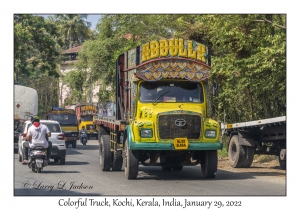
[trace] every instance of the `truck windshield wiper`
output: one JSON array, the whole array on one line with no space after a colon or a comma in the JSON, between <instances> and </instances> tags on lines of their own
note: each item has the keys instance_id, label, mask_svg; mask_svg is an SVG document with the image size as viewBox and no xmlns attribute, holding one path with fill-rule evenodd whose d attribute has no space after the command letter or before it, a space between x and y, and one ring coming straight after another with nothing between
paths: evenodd
<instances>
[{"instance_id":1,"label":"truck windshield wiper","mask_svg":"<svg viewBox=\"0 0 300 210\"><path fill-rule=\"evenodd\" d=\"M161 97L169 92L171 92L169 91L171 90L167 91L159 96L153 103L153 104Z\"/></svg>"}]
</instances>

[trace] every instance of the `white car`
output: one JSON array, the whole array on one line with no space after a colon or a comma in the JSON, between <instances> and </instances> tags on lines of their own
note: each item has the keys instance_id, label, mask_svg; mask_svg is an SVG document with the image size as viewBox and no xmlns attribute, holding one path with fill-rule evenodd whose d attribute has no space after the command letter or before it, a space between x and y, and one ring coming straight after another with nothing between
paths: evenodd
<instances>
[{"instance_id":1,"label":"white car","mask_svg":"<svg viewBox=\"0 0 300 210\"><path fill-rule=\"evenodd\" d=\"M49 137L49 139L52 143L52 147L50 159L54 159L54 163L60 161L60 165L65 165L66 153L65 137L62 131L59 122L51 120L40 120L40 123L46 125L50 131L51 133L51 137ZM24 138L26 136L28 129L32 124L30 120L26 121L25 121L22 127L21 132L19 136L18 147L18 157L20 163L23 160L22 153Z\"/></svg>"}]
</instances>

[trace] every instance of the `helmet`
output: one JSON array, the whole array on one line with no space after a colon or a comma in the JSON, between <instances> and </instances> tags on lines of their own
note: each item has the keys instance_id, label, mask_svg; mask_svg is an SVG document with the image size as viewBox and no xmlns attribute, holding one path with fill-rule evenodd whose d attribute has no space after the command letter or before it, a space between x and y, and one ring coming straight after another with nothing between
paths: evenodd
<instances>
[{"instance_id":1,"label":"helmet","mask_svg":"<svg viewBox=\"0 0 300 210\"><path fill-rule=\"evenodd\" d=\"M32 124L34 122L39 122L40 120L38 116L33 116L31 119Z\"/></svg>"},{"instance_id":2,"label":"helmet","mask_svg":"<svg viewBox=\"0 0 300 210\"><path fill-rule=\"evenodd\" d=\"M85 129L85 126L82 126L82 129Z\"/></svg>"}]
</instances>

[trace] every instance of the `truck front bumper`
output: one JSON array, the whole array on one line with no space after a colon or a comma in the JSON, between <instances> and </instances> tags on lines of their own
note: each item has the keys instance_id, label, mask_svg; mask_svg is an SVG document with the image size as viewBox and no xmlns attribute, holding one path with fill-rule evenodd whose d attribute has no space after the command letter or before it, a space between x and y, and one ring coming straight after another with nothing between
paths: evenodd
<instances>
[{"instance_id":1,"label":"truck front bumper","mask_svg":"<svg viewBox=\"0 0 300 210\"><path fill-rule=\"evenodd\" d=\"M129 140L129 149L138 150L176 150L173 143L153 143L135 142L130 142ZM185 150L221 150L223 147L223 143L195 143L189 142L188 149Z\"/></svg>"}]
</instances>

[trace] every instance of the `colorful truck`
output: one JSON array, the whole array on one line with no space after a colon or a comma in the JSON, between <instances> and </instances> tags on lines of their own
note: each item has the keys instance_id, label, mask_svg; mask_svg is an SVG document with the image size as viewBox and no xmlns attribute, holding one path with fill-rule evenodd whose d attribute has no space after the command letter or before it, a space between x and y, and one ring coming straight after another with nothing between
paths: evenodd
<instances>
[{"instance_id":1,"label":"colorful truck","mask_svg":"<svg viewBox=\"0 0 300 210\"><path fill-rule=\"evenodd\" d=\"M93 123L93 116L97 114L98 114L98 110L97 106L91 104L85 103L80 103L75 105L75 109L78 121L79 129L80 131L83 125L86 129L88 133L88 139L90 139L90 137L96 137L97 139L97 132Z\"/></svg>"},{"instance_id":2,"label":"colorful truck","mask_svg":"<svg viewBox=\"0 0 300 210\"><path fill-rule=\"evenodd\" d=\"M75 110L71 109L67 109L58 107L52 107L52 109L47 112L46 115L45 119L50 120L54 120L59 122L64 134L65 138L66 147L67 147L72 144L72 148L76 148L77 142L79 138L78 123L76 114Z\"/></svg>"},{"instance_id":3,"label":"colorful truck","mask_svg":"<svg viewBox=\"0 0 300 210\"><path fill-rule=\"evenodd\" d=\"M121 54L116 61L116 117L94 116L94 124L98 130L100 165L101 171L118 170L124 168L126 179L134 179L138 177L139 164L146 166L159 166L166 171L172 170L177 171L182 170L184 166L194 166L201 165L202 176L207 179L215 178L218 165L218 155L217 151L222 149L223 145L220 141L220 126L218 122L210 118L210 98L212 94L208 80L211 68L208 48L204 45L191 40L175 39L155 40Z\"/></svg>"},{"instance_id":4,"label":"colorful truck","mask_svg":"<svg viewBox=\"0 0 300 210\"><path fill-rule=\"evenodd\" d=\"M286 116L282 116L280 117L270 118L251 121L245 122L238 122L226 124L222 123L221 127L222 129L222 134L229 137L228 145L228 153L229 161L230 165L234 168L248 168L252 165L253 159L255 154L272 155L278 156L280 168L284 170L286 169Z\"/></svg>"}]
</instances>

